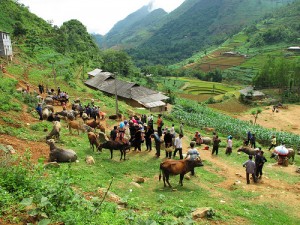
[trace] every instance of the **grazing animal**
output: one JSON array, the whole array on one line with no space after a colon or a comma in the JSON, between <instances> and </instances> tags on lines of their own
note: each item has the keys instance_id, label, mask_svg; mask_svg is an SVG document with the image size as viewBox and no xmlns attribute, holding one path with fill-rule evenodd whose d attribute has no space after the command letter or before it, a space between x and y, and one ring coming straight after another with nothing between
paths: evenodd
<instances>
[{"instance_id":1,"label":"grazing animal","mask_svg":"<svg viewBox=\"0 0 300 225\"><path fill-rule=\"evenodd\" d=\"M90 146L93 150L94 152L94 144L96 147L97 150L98 148L100 144L100 143L96 134L92 132L88 132L88 137L90 145Z\"/></svg>"},{"instance_id":2,"label":"grazing animal","mask_svg":"<svg viewBox=\"0 0 300 225\"><path fill-rule=\"evenodd\" d=\"M54 112L54 108L53 105L47 105L42 108L47 108L51 111Z\"/></svg>"},{"instance_id":3,"label":"grazing animal","mask_svg":"<svg viewBox=\"0 0 300 225\"><path fill-rule=\"evenodd\" d=\"M90 164L95 164L95 161L93 157L91 156L86 156L85 160L87 164L92 165Z\"/></svg>"},{"instance_id":4,"label":"grazing animal","mask_svg":"<svg viewBox=\"0 0 300 225\"><path fill-rule=\"evenodd\" d=\"M53 105L53 98L51 96L47 96L44 100L44 102L48 105Z\"/></svg>"},{"instance_id":5,"label":"grazing animal","mask_svg":"<svg viewBox=\"0 0 300 225\"><path fill-rule=\"evenodd\" d=\"M121 156L120 160L122 160L124 154L124 160L126 160L126 150L129 149L130 149L130 142L126 143L115 141L113 141L109 140L99 145L99 147L97 149L100 151L102 151L102 148L109 149L111 153L111 160L113 157L113 150L120 150L121 154Z\"/></svg>"},{"instance_id":6,"label":"grazing animal","mask_svg":"<svg viewBox=\"0 0 300 225\"><path fill-rule=\"evenodd\" d=\"M102 111L99 111L99 116L100 120L104 120L106 116L106 113Z\"/></svg>"},{"instance_id":7,"label":"grazing animal","mask_svg":"<svg viewBox=\"0 0 300 225\"><path fill-rule=\"evenodd\" d=\"M77 115L78 115L78 112L73 110L67 111L69 110L62 110L64 111L57 112L54 114L59 115L63 117L65 118L63 119L75 120Z\"/></svg>"},{"instance_id":8,"label":"grazing animal","mask_svg":"<svg viewBox=\"0 0 300 225\"><path fill-rule=\"evenodd\" d=\"M78 133L79 136L79 130L82 130L80 131L85 132L85 129L84 129L82 121L78 121L72 120L74 121L67 120L70 134L72 134L72 129L76 129Z\"/></svg>"},{"instance_id":9,"label":"grazing animal","mask_svg":"<svg viewBox=\"0 0 300 225\"><path fill-rule=\"evenodd\" d=\"M204 127L203 130L205 130L207 132L214 132L216 130L214 128L206 127Z\"/></svg>"},{"instance_id":10,"label":"grazing animal","mask_svg":"<svg viewBox=\"0 0 300 225\"><path fill-rule=\"evenodd\" d=\"M56 112L56 114L57 114L64 117L67 117L68 111L66 110L62 110L64 111Z\"/></svg>"},{"instance_id":11,"label":"grazing animal","mask_svg":"<svg viewBox=\"0 0 300 225\"><path fill-rule=\"evenodd\" d=\"M200 158L198 159L193 161L191 160L172 160L170 159L166 160L160 164L160 171L159 180L161 180L161 172L163 175L164 187L166 187L166 182L170 188L171 187L172 187L169 182L169 176L172 175L176 175L180 174L180 178L179 183L182 187L183 185L183 181L182 183L185 174L189 172L196 167L200 167L203 166L202 160Z\"/></svg>"},{"instance_id":12,"label":"grazing animal","mask_svg":"<svg viewBox=\"0 0 300 225\"><path fill-rule=\"evenodd\" d=\"M42 116L43 120L47 120L51 112L48 108L44 108L42 111Z\"/></svg>"},{"instance_id":13,"label":"grazing animal","mask_svg":"<svg viewBox=\"0 0 300 225\"><path fill-rule=\"evenodd\" d=\"M239 148L238 151L239 152L243 152L249 155L255 155L256 154L256 150L254 150L254 149L247 146L243 146Z\"/></svg>"},{"instance_id":14,"label":"grazing animal","mask_svg":"<svg viewBox=\"0 0 300 225\"><path fill-rule=\"evenodd\" d=\"M109 139L105 134L106 133L100 132L99 133L98 138L100 142L101 143L103 143L110 140Z\"/></svg>"},{"instance_id":15,"label":"grazing animal","mask_svg":"<svg viewBox=\"0 0 300 225\"><path fill-rule=\"evenodd\" d=\"M76 151L75 153L73 150L67 149L67 150L56 147L54 143L56 142L52 139L48 139L50 140L47 140L47 144L50 146L49 161L50 162L75 162L77 159Z\"/></svg>"},{"instance_id":16,"label":"grazing animal","mask_svg":"<svg viewBox=\"0 0 300 225\"><path fill-rule=\"evenodd\" d=\"M122 114L118 113L119 114L111 115L110 114L109 119L117 120L121 120L122 118Z\"/></svg>"},{"instance_id":17,"label":"grazing animal","mask_svg":"<svg viewBox=\"0 0 300 225\"><path fill-rule=\"evenodd\" d=\"M83 129L87 132L91 132L95 130L89 126L85 124L82 124Z\"/></svg>"},{"instance_id":18,"label":"grazing animal","mask_svg":"<svg viewBox=\"0 0 300 225\"><path fill-rule=\"evenodd\" d=\"M46 136L46 140L52 139L53 137L57 139L59 139L60 136L61 124L59 121L54 121L53 124L54 124L52 129L50 133Z\"/></svg>"},{"instance_id":19,"label":"grazing animal","mask_svg":"<svg viewBox=\"0 0 300 225\"><path fill-rule=\"evenodd\" d=\"M292 162L294 162L295 152L292 148L288 148L288 152L289 151L287 155L288 160L289 159L292 158ZM278 160L278 154L275 152L272 153L270 158L276 158L274 159Z\"/></svg>"},{"instance_id":20,"label":"grazing animal","mask_svg":"<svg viewBox=\"0 0 300 225\"><path fill-rule=\"evenodd\" d=\"M99 123L101 122L99 121L91 120L93 121L86 121L86 124L91 127L95 129L95 132L97 128L100 129L101 132L105 133L105 127Z\"/></svg>"},{"instance_id":21,"label":"grazing animal","mask_svg":"<svg viewBox=\"0 0 300 225\"><path fill-rule=\"evenodd\" d=\"M86 123L89 118L87 114L88 113L83 113L82 116L82 118L85 124L86 124Z\"/></svg>"},{"instance_id":22,"label":"grazing animal","mask_svg":"<svg viewBox=\"0 0 300 225\"><path fill-rule=\"evenodd\" d=\"M212 139L209 137L201 137L201 143L208 145L210 145L212 143Z\"/></svg>"}]
</instances>

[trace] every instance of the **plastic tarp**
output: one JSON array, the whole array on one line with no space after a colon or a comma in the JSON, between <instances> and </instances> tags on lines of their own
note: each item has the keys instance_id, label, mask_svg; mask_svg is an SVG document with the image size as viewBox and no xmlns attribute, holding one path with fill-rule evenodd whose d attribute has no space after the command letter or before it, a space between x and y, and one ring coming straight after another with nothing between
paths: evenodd
<instances>
[{"instance_id":1,"label":"plastic tarp","mask_svg":"<svg viewBox=\"0 0 300 225\"><path fill-rule=\"evenodd\" d=\"M286 156L289 152L287 148L285 146L281 145L276 147L275 146L275 151L278 155L282 156Z\"/></svg>"}]
</instances>

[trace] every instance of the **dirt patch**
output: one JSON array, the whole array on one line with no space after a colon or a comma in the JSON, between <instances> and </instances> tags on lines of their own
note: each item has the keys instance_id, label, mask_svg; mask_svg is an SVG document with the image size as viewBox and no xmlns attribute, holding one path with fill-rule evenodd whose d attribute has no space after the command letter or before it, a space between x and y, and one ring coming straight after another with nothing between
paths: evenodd
<instances>
[{"instance_id":1,"label":"dirt patch","mask_svg":"<svg viewBox=\"0 0 300 225\"><path fill-rule=\"evenodd\" d=\"M23 156L27 150L31 153L31 161L35 163L37 163L39 158L44 158L48 161L49 151L49 147L46 143L23 140L7 135L5 135L1 134L0 139L0 143L4 145L10 145L16 150L16 154Z\"/></svg>"},{"instance_id":2,"label":"dirt patch","mask_svg":"<svg viewBox=\"0 0 300 225\"><path fill-rule=\"evenodd\" d=\"M288 105L288 109L281 109L280 108L278 112L272 112L272 107L267 107L263 109L262 113L260 113L256 122L258 124L262 126L267 128L274 129L277 131L282 131L294 133L300 135L300 125L299 116L300 106L296 105ZM239 119L247 121L253 120L253 116L249 114L245 114L236 117Z\"/></svg>"}]
</instances>

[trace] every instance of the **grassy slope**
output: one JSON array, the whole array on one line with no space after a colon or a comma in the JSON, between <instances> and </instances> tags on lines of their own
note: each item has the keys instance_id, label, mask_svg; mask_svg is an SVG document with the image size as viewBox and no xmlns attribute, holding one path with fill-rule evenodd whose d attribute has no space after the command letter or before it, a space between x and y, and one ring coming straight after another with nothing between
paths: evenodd
<instances>
[{"instance_id":1,"label":"grassy slope","mask_svg":"<svg viewBox=\"0 0 300 225\"><path fill-rule=\"evenodd\" d=\"M299 176L279 168L269 168L273 161L266 164L265 173L270 179L257 187L252 185L248 186L244 185L244 178L237 178L243 183L239 186L232 185L236 179L236 172L243 174L244 169L239 165L246 160L247 156L234 154L230 157L225 156L223 152L225 147L224 138L222 143L220 156L216 159L211 157L209 152L201 151L205 166L196 170L198 177L184 181L184 187L177 186L179 176L171 177L171 182L177 191L166 188L164 190L162 182L158 182L159 165L161 161L154 158L154 150L150 153L143 152L139 154L132 152L128 154L129 161L119 162L119 151L114 152L114 159L110 160L110 152L106 150L99 154L91 152L86 134L76 135L71 135L64 128L61 135L64 148L70 148L77 152L79 159L79 163L72 164L70 168L76 190L80 193L90 196L99 197L98 187L108 187L110 179L114 178L111 190L123 199L128 205L126 210L118 211L117 215L122 214L127 224L140 223L137 221L154 221L164 224L169 223L177 217L177 223L189 220L184 216L190 214L194 208L211 206L217 213L212 220L199 220L199 224L215 223L236 224L240 223L247 224L299 224L300 218L294 214L294 209L298 205L289 205L278 199L280 203L269 200L270 194L280 194L284 189L277 185L282 184L287 186L299 184ZM16 129L1 121L2 127L17 138L38 141L44 136L43 127L51 127L51 123L35 121L29 127L22 123L20 128ZM113 99L99 95L89 89L82 93L83 87L79 80L76 90L68 89L73 96L83 98L100 97L102 108L107 112L113 112ZM196 128L185 127L185 149ZM138 188L131 184L133 179L142 176L147 181ZM85 155L93 155L97 164L88 166L84 161ZM235 150L242 142L235 140L234 146ZM293 191L285 197L289 199L295 197ZM124 221L116 221L111 220L112 224L124 224ZM107 126L112 127L115 123L111 120ZM61 170L68 167L67 163L62 165ZM121 110L128 107L121 103ZM13 119L13 115L8 114L8 118ZM166 126L171 126L170 122L166 121ZM286 214L278 214L278 209ZM296 165L300 163L296 157ZM60 85L66 90L67 86ZM37 118L37 114L31 114ZM203 135L205 131L200 131Z\"/></svg>"}]
</instances>

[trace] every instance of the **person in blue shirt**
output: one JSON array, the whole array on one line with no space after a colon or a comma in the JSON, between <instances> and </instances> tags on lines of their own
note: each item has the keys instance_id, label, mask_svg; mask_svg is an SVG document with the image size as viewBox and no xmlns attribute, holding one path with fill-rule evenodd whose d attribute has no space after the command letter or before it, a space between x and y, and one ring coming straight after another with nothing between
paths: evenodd
<instances>
[{"instance_id":1,"label":"person in blue shirt","mask_svg":"<svg viewBox=\"0 0 300 225\"><path fill-rule=\"evenodd\" d=\"M37 105L36 110L37 111L40 117L39 120L43 120L42 113L42 108L41 103L38 103L38 107Z\"/></svg>"}]
</instances>

